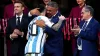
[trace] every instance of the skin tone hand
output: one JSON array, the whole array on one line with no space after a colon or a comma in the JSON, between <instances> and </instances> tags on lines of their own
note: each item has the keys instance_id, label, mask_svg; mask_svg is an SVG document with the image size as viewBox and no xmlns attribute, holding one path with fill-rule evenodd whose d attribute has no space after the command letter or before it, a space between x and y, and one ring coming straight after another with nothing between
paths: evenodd
<instances>
[{"instance_id":1,"label":"skin tone hand","mask_svg":"<svg viewBox=\"0 0 100 56\"><path fill-rule=\"evenodd\" d=\"M19 29L14 29L14 33L18 35L23 35L25 33L18 30Z\"/></svg>"},{"instance_id":2,"label":"skin tone hand","mask_svg":"<svg viewBox=\"0 0 100 56\"><path fill-rule=\"evenodd\" d=\"M70 30L75 33L74 34L74 35L78 35L80 31L79 25L78 27L76 27Z\"/></svg>"},{"instance_id":3,"label":"skin tone hand","mask_svg":"<svg viewBox=\"0 0 100 56\"><path fill-rule=\"evenodd\" d=\"M14 33L13 33L9 36L12 38L18 38L18 35Z\"/></svg>"},{"instance_id":4,"label":"skin tone hand","mask_svg":"<svg viewBox=\"0 0 100 56\"><path fill-rule=\"evenodd\" d=\"M45 22L42 20L36 20L36 25L43 28L44 26L45 28Z\"/></svg>"},{"instance_id":5,"label":"skin tone hand","mask_svg":"<svg viewBox=\"0 0 100 56\"><path fill-rule=\"evenodd\" d=\"M40 12L37 10L40 8L34 8L36 9L32 9L30 12L31 15L40 15Z\"/></svg>"},{"instance_id":6,"label":"skin tone hand","mask_svg":"<svg viewBox=\"0 0 100 56\"><path fill-rule=\"evenodd\" d=\"M60 21L61 20L65 20L66 18L65 17L61 15L62 16L59 16Z\"/></svg>"}]
</instances>

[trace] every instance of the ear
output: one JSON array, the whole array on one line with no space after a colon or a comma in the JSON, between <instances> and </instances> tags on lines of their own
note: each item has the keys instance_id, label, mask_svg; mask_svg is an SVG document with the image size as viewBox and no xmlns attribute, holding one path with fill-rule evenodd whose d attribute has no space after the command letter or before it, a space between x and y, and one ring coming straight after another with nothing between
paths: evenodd
<instances>
[{"instance_id":1,"label":"ear","mask_svg":"<svg viewBox=\"0 0 100 56\"><path fill-rule=\"evenodd\" d=\"M88 15L91 15L90 11L89 10Z\"/></svg>"},{"instance_id":2,"label":"ear","mask_svg":"<svg viewBox=\"0 0 100 56\"><path fill-rule=\"evenodd\" d=\"M22 7L22 10L24 10L24 7Z\"/></svg>"}]
</instances>

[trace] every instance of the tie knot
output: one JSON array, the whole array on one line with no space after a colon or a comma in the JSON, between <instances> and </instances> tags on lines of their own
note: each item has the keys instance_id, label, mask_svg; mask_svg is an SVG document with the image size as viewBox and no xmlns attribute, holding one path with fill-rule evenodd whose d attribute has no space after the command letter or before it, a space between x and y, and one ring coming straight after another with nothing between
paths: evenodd
<instances>
[{"instance_id":1,"label":"tie knot","mask_svg":"<svg viewBox=\"0 0 100 56\"><path fill-rule=\"evenodd\" d=\"M17 17L17 23L20 24L20 17Z\"/></svg>"},{"instance_id":2,"label":"tie knot","mask_svg":"<svg viewBox=\"0 0 100 56\"><path fill-rule=\"evenodd\" d=\"M21 17L17 17L19 21L20 18Z\"/></svg>"}]
</instances>

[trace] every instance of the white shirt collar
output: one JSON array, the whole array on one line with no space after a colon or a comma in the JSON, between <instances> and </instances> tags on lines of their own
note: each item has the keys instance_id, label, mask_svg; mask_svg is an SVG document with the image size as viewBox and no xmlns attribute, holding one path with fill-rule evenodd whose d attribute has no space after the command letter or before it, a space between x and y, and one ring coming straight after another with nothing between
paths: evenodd
<instances>
[{"instance_id":1,"label":"white shirt collar","mask_svg":"<svg viewBox=\"0 0 100 56\"><path fill-rule=\"evenodd\" d=\"M53 17L57 15L56 14L58 13L58 10L54 16L53 14Z\"/></svg>"},{"instance_id":2,"label":"white shirt collar","mask_svg":"<svg viewBox=\"0 0 100 56\"><path fill-rule=\"evenodd\" d=\"M20 22L22 20L23 12L20 16L16 15L16 19L18 17L20 17Z\"/></svg>"},{"instance_id":3,"label":"white shirt collar","mask_svg":"<svg viewBox=\"0 0 100 56\"><path fill-rule=\"evenodd\" d=\"M92 18L91 16L87 21L86 19L87 22L87 26Z\"/></svg>"}]
</instances>

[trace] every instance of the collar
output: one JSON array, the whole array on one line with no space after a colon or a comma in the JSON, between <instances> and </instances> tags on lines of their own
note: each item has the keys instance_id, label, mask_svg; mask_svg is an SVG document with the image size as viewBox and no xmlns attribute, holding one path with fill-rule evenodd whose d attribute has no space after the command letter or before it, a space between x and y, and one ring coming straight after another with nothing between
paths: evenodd
<instances>
[{"instance_id":1,"label":"collar","mask_svg":"<svg viewBox=\"0 0 100 56\"><path fill-rule=\"evenodd\" d=\"M56 16L58 12L57 10L56 14L51 17L51 18Z\"/></svg>"},{"instance_id":2,"label":"collar","mask_svg":"<svg viewBox=\"0 0 100 56\"><path fill-rule=\"evenodd\" d=\"M87 26L92 18L91 16L87 21L86 19L87 22Z\"/></svg>"},{"instance_id":3,"label":"collar","mask_svg":"<svg viewBox=\"0 0 100 56\"><path fill-rule=\"evenodd\" d=\"M20 16L16 15L16 19L18 17L20 17L20 22L21 22L23 14L23 12Z\"/></svg>"},{"instance_id":4,"label":"collar","mask_svg":"<svg viewBox=\"0 0 100 56\"><path fill-rule=\"evenodd\" d=\"M23 12L20 16L16 15L16 19L18 17L22 18L23 14Z\"/></svg>"}]
</instances>

